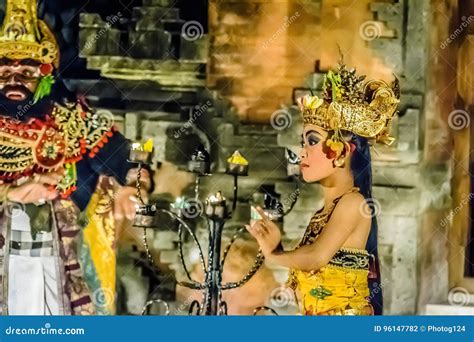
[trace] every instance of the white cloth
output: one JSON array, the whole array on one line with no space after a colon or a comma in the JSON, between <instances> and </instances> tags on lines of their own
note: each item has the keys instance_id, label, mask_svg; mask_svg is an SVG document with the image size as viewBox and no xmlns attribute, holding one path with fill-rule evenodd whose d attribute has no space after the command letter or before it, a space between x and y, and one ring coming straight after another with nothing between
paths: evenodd
<instances>
[{"instance_id":1,"label":"white cloth","mask_svg":"<svg viewBox=\"0 0 474 342\"><path fill-rule=\"evenodd\" d=\"M8 309L9 315L59 315L59 310L57 296L57 292L56 270L54 257L31 257L14 255L10 255L9 272L8 297Z\"/></svg>"},{"instance_id":2,"label":"white cloth","mask_svg":"<svg viewBox=\"0 0 474 342\"><path fill-rule=\"evenodd\" d=\"M31 256L15 255L11 254L9 258L8 297L8 309L9 315L59 315L58 296L58 291L55 256ZM12 215L12 230L23 231L31 231L29 219L25 212L19 210Z\"/></svg>"}]
</instances>

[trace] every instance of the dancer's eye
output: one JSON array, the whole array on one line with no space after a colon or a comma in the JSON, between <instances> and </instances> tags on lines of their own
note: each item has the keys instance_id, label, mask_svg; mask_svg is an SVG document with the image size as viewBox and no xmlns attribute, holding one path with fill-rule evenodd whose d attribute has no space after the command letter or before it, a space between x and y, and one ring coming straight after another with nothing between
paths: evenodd
<instances>
[{"instance_id":1,"label":"dancer's eye","mask_svg":"<svg viewBox=\"0 0 474 342\"><path fill-rule=\"evenodd\" d=\"M317 145L320 141L320 139L315 136L312 135L308 137L308 144L311 146Z\"/></svg>"},{"instance_id":2,"label":"dancer's eye","mask_svg":"<svg viewBox=\"0 0 474 342\"><path fill-rule=\"evenodd\" d=\"M300 146L303 147L305 147L305 141L303 140L300 141Z\"/></svg>"}]
</instances>

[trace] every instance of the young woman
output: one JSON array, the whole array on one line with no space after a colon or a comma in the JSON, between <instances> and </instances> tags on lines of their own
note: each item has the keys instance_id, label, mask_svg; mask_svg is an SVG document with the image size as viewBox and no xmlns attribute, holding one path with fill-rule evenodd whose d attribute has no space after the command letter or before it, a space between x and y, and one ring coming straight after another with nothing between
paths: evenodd
<instances>
[{"instance_id":1,"label":"young woman","mask_svg":"<svg viewBox=\"0 0 474 342\"><path fill-rule=\"evenodd\" d=\"M355 76L355 70L347 70L341 62L337 73L329 72L326 76L323 88L323 98L306 96L298 100L303 117L302 149L300 153L302 177L307 182L319 182L324 192L324 206L314 214L300 243L295 250L286 251L281 247L279 227L266 218L262 209L258 208L262 218L246 228L256 239L267 260L291 269L289 283L292 288L298 290L302 299L303 315L363 315L382 314L382 298L377 250L377 228L371 191L371 168L369 139L390 143L394 140L388 136L388 125L397 108L399 94L398 81L391 87L382 81L374 80L363 83L364 77Z\"/></svg>"}]
</instances>

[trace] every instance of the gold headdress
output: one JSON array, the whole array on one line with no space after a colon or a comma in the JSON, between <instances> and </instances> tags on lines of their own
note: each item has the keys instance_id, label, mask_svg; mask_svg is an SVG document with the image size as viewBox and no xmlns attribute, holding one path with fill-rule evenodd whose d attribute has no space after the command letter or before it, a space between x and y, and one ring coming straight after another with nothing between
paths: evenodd
<instances>
[{"instance_id":1,"label":"gold headdress","mask_svg":"<svg viewBox=\"0 0 474 342\"><path fill-rule=\"evenodd\" d=\"M45 22L37 18L37 0L6 0L6 13L2 29L0 33L0 57L4 57L15 60L31 59L36 60L43 64L52 64L57 68L59 63L59 49L55 38L51 31Z\"/></svg>"},{"instance_id":2,"label":"gold headdress","mask_svg":"<svg viewBox=\"0 0 474 342\"><path fill-rule=\"evenodd\" d=\"M363 137L374 139L390 145L394 139L390 137L388 131L391 120L396 111L399 102L400 92L397 78L391 86L381 80L371 80L363 83L365 76L357 76L355 69L347 70L341 59L337 73L330 71L324 77L323 98L308 95L298 99L298 104L303 116L304 124L315 124L325 129L335 131L329 143L335 143L342 148L341 130L346 130Z\"/></svg>"}]
</instances>

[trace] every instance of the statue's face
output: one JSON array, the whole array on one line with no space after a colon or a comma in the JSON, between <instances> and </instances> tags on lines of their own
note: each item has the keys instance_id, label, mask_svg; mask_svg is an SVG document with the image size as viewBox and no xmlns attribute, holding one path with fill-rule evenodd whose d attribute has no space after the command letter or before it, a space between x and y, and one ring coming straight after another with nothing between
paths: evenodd
<instances>
[{"instance_id":1,"label":"statue's face","mask_svg":"<svg viewBox=\"0 0 474 342\"><path fill-rule=\"evenodd\" d=\"M304 180L310 183L319 181L332 175L336 170L334 167L333 162L334 158L328 158L328 148L326 144L326 141L328 137L328 131L325 130L318 126L309 124L304 126L302 137L302 148L300 153L301 165L301 173Z\"/></svg>"},{"instance_id":2,"label":"statue's face","mask_svg":"<svg viewBox=\"0 0 474 342\"><path fill-rule=\"evenodd\" d=\"M40 67L40 63L31 60L17 61L6 59L0 59L0 93L10 100L15 101L23 101L34 94L38 86L41 76Z\"/></svg>"}]
</instances>

